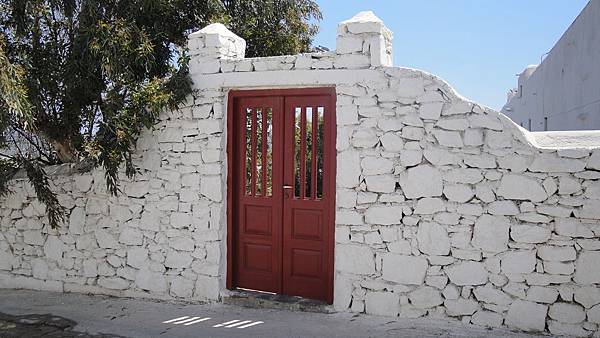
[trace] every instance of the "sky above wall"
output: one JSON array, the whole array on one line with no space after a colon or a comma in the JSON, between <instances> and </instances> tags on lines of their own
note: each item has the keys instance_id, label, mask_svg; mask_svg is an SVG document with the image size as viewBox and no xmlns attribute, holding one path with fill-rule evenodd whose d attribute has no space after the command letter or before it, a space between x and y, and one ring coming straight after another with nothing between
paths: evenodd
<instances>
[{"instance_id":1,"label":"sky above wall","mask_svg":"<svg viewBox=\"0 0 600 338\"><path fill-rule=\"evenodd\" d=\"M393 47L395 66L421 69L439 76L450 83L460 94L479 103L498 110L505 104L507 90L516 87L517 76L528 64L539 64L542 56L550 50L589 1L587 0L421 0L361 0L317 0L323 13L323 20L320 24L320 31L313 44L335 49L336 24L363 10L372 10L394 34Z\"/></svg>"}]
</instances>

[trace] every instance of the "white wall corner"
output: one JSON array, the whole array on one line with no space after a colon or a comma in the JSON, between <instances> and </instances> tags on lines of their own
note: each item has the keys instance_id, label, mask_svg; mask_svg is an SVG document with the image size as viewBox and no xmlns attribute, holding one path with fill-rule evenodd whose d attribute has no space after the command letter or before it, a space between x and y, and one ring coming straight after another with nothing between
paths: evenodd
<instances>
[{"instance_id":1,"label":"white wall corner","mask_svg":"<svg viewBox=\"0 0 600 338\"><path fill-rule=\"evenodd\" d=\"M393 34L375 14L371 11L360 12L350 19L343 21L338 24L336 44L336 54L362 54L369 55L371 66L375 67L384 66L393 66L392 44Z\"/></svg>"}]
</instances>

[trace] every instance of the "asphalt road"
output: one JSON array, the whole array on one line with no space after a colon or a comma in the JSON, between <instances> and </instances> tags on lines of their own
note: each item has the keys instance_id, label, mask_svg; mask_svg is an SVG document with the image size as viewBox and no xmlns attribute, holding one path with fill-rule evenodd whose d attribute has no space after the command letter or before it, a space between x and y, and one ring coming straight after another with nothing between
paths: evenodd
<instances>
[{"instance_id":1,"label":"asphalt road","mask_svg":"<svg viewBox=\"0 0 600 338\"><path fill-rule=\"evenodd\" d=\"M198 305L84 295L20 290L0 290L0 312L11 316L38 314L46 314L63 317L75 323L74 327L66 329L96 335L116 335L124 337L298 337L532 337L527 335L500 329L489 330L484 328L436 318L405 319L378 317L345 313L325 314L269 309L256 309L220 304L202 304ZM0 337L9 336L6 329L0 324Z\"/></svg>"}]
</instances>

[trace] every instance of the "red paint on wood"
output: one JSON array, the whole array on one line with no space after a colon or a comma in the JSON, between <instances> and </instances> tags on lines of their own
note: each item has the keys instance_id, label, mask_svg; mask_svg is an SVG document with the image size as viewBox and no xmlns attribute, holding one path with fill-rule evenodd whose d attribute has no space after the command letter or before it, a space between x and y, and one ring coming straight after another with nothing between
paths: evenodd
<instances>
[{"instance_id":1,"label":"red paint on wood","mask_svg":"<svg viewBox=\"0 0 600 338\"><path fill-rule=\"evenodd\" d=\"M306 89L233 91L228 95L228 225L227 288L240 287L300 296L333 302L333 286L335 194L335 88L311 88ZM245 195L246 117L245 110L249 107L253 108L252 139L252 195ZM300 196L294 196L294 192L283 187L295 185L295 107L301 107L301 151ZM318 107L324 107L323 172L322 198L317 198L317 171ZM256 109L262 109L262 158L258 159L262 164L262 196L255 195L256 157ZM267 165L266 156L267 108L272 108L272 197L267 197L266 188ZM306 107L312 107L310 198L306 198L306 115Z\"/></svg>"}]
</instances>

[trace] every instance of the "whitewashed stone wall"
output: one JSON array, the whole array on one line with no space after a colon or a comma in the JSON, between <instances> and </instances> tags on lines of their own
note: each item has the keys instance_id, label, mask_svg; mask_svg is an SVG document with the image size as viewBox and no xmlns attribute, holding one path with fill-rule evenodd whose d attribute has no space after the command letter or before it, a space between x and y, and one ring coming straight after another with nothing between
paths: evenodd
<instances>
[{"instance_id":1,"label":"whitewashed stone wall","mask_svg":"<svg viewBox=\"0 0 600 338\"><path fill-rule=\"evenodd\" d=\"M600 133L574 134L528 133L497 112L465 100L439 78L418 70L391 67L391 32L371 13L362 13L338 26L338 52L251 59L243 59L243 41L217 24L189 36L195 92L183 109L164 114L155 130L144 135L138 146L138 162L143 172L132 182L124 183L121 197L107 197L102 173L54 175L62 202L70 211L69 222L57 231L44 226L44 210L22 178L11 183L15 193L0 201L0 287L99 293L127 296L203 300L218 300L225 291L226 251L226 143L225 117L227 93L229 89L335 86L337 94L337 190L334 306L336 310L400 317L447 317L479 325L584 336L596 333L600 322L600 163Z\"/></svg>"}]
</instances>

